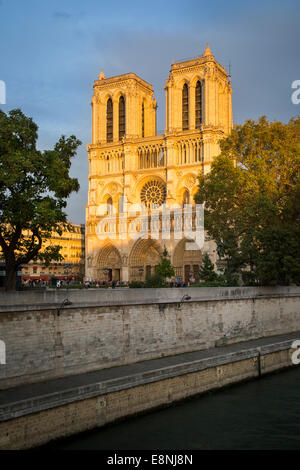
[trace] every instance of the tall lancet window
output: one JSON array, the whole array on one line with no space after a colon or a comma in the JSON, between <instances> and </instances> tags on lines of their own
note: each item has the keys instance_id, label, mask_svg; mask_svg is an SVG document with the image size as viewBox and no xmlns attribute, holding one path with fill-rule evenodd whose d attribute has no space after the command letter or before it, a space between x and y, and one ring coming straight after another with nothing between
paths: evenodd
<instances>
[{"instance_id":1,"label":"tall lancet window","mask_svg":"<svg viewBox=\"0 0 300 470\"><path fill-rule=\"evenodd\" d=\"M107 200L107 213L108 215L112 215L113 213L113 202L111 197L110 196Z\"/></svg>"},{"instance_id":2,"label":"tall lancet window","mask_svg":"<svg viewBox=\"0 0 300 470\"><path fill-rule=\"evenodd\" d=\"M142 103L142 137L146 136L145 135L145 114L144 103Z\"/></svg>"},{"instance_id":3,"label":"tall lancet window","mask_svg":"<svg viewBox=\"0 0 300 470\"><path fill-rule=\"evenodd\" d=\"M183 208L185 204L189 204L190 202L190 194L188 190L186 189L183 194L183 198L182 202Z\"/></svg>"},{"instance_id":4,"label":"tall lancet window","mask_svg":"<svg viewBox=\"0 0 300 470\"><path fill-rule=\"evenodd\" d=\"M188 89L188 85L185 83L183 87L182 94L182 128L183 130L187 130L189 127L189 102Z\"/></svg>"},{"instance_id":5,"label":"tall lancet window","mask_svg":"<svg viewBox=\"0 0 300 470\"><path fill-rule=\"evenodd\" d=\"M107 128L106 135L107 133L107 142L112 142L113 140L113 105L112 100L110 97L107 102L106 120Z\"/></svg>"},{"instance_id":6,"label":"tall lancet window","mask_svg":"<svg viewBox=\"0 0 300 470\"><path fill-rule=\"evenodd\" d=\"M195 90L195 122L196 128L200 128L200 127L203 122L202 112L203 106L203 92L202 85L200 81L197 81L196 87Z\"/></svg>"},{"instance_id":7,"label":"tall lancet window","mask_svg":"<svg viewBox=\"0 0 300 470\"><path fill-rule=\"evenodd\" d=\"M121 96L119 100L119 140L121 140L125 135L125 101L124 96Z\"/></svg>"}]
</instances>

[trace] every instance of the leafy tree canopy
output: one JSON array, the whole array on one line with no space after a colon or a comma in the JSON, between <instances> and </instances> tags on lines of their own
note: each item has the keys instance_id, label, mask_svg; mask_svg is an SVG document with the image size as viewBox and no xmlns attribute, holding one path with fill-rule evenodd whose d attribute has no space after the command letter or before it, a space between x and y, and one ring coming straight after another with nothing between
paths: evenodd
<instances>
[{"instance_id":1,"label":"leafy tree canopy","mask_svg":"<svg viewBox=\"0 0 300 470\"><path fill-rule=\"evenodd\" d=\"M214 269L214 266L209 257L208 253L205 253L204 257L203 258L202 264L199 270L199 279L205 281L214 281L216 280L218 276Z\"/></svg>"},{"instance_id":2,"label":"leafy tree canopy","mask_svg":"<svg viewBox=\"0 0 300 470\"><path fill-rule=\"evenodd\" d=\"M168 254L168 252L165 247L163 253L162 258L160 264L156 266L155 273L156 274L151 275L146 278L146 281L145 286L148 287L163 287L166 285L166 281L167 279L172 277L175 273L174 269L171 264Z\"/></svg>"},{"instance_id":3,"label":"leafy tree canopy","mask_svg":"<svg viewBox=\"0 0 300 470\"><path fill-rule=\"evenodd\" d=\"M161 276L164 281L168 278L171 278L175 273L174 269L171 264L171 262L168 256L168 252L165 247L163 253L163 254L161 262L156 268L156 274L160 276Z\"/></svg>"},{"instance_id":4,"label":"leafy tree canopy","mask_svg":"<svg viewBox=\"0 0 300 470\"><path fill-rule=\"evenodd\" d=\"M270 122L263 116L257 121L249 120L243 125L236 125L229 137L220 142L221 154L213 161L210 173L199 177L199 188L195 199L197 203L205 203L205 227L212 239L220 241L221 253L227 261L227 273L243 272L244 281L249 284L273 285L278 284L300 283L300 184L299 180L300 158L300 117L292 118L288 124L277 122Z\"/></svg>"},{"instance_id":5,"label":"leafy tree canopy","mask_svg":"<svg viewBox=\"0 0 300 470\"><path fill-rule=\"evenodd\" d=\"M63 135L55 145L53 150L42 151L37 149L38 127L31 118L25 116L20 109L15 109L6 114L0 110L0 245L6 266L6 283L7 289L14 289L17 267L38 258L48 263L52 260L62 259L57 246L45 246L43 242L48 239L53 231L61 234L68 221L64 209L67 204L67 198L74 191L78 191L79 187L78 179L69 177L71 158L75 156L81 142L73 135L67 138Z\"/></svg>"}]
</instances>

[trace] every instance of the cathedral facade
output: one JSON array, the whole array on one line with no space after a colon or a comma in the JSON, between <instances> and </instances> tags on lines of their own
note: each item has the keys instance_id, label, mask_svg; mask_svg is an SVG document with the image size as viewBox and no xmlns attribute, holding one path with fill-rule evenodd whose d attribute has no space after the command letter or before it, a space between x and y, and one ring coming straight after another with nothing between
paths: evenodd
<instances>
[{"instance_id":1,"label":"cathedral facade","mask_svg":"<svg viewBox=\"0 0 300 470\"><path fill-rule=\"evenodd\" d=\"M225 68L218 64L208 45L203 55L194 59L173 63L165 87L165 131L158 135L156 129L156 113L157 105L151 85L133 73L107 78L102 71L94 84L94 92L92 100L92 141L88 146L89 172L89 190L86 211L86 278L95 281L122 281L143 280L154 272L161 259L164 248L168 251L177 278L184 282L196 277L204 255L207 251L212 260L216 261L216 245L211 241L205 241L203 246L186 247L189 239L184 231L175 234L176 216L180 208L192 214L192 226L194 222L195 210L194 196L197 191L197 175L209 172L214 157L219 154L219 141L230 133L233 124L230 79ZM169 214L169 235L163 235L163 212ZM153 236L150 211L156 214L157 229Z\"/></svg>"}]
</instances>

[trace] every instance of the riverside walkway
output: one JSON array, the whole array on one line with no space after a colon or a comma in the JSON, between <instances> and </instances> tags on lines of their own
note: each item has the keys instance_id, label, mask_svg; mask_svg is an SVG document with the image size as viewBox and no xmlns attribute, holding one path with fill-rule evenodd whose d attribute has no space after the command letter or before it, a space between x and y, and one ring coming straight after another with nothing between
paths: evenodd
<instances>
[{"instance_id":1,"label":"riverside walkway","mask_svg":"<svg viewBox=\"0 0 300 470\"><path fill-rule=\"evenodd\" d=\"M300 331L287 334L257 339L229 345L150 360L66 377L17 387L0 391L0 421L5 421L52 408L121 390L186 374L199 371L213 367L257 357L260 363L261 356L282 350L291 349L293 341L300 338Z\"/></svg>"}]
</instances>

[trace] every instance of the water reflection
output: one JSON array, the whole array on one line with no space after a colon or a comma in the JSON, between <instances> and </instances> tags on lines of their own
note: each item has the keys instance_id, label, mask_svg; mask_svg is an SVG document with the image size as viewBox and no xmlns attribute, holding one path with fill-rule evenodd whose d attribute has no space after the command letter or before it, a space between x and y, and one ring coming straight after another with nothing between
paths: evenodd
<instances>
[{"instance_id":1,"label":"water reflection","mask_svg":"<svg viewBox=\"0 0 300 470\"><path fill-rule=\"evenodd\" d=\"M289 370L254 381L236 385L232 387L195 398L167 409L157 411L96 430L92 432L76 436L69 439L52 444L52 447L63 449L82 449L129 450L154 449L162 450L169 449L175 450L214 449L300 449L300 367Z\"/></svg>"}]
</instances>

